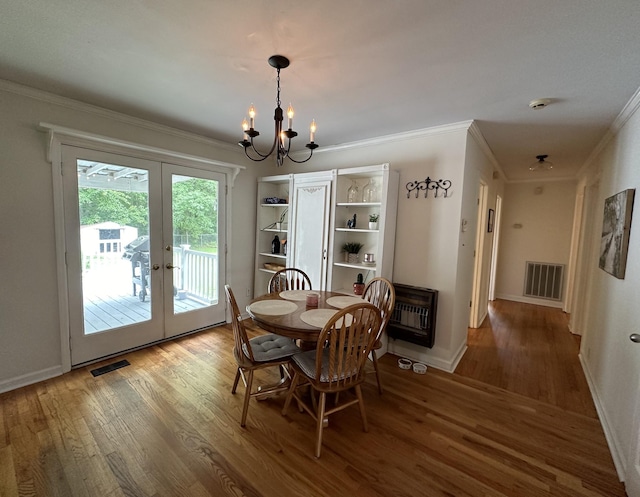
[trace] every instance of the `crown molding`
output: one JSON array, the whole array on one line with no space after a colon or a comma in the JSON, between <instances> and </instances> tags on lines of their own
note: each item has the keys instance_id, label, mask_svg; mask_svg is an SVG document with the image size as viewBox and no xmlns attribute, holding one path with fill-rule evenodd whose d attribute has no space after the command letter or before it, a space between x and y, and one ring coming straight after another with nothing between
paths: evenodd
<instances>
[{"instance_id":1,"label":"crown molding","mask_svg":"<svg viewBox=\"0 0 640 497\"><path fill-rule=\"evenodd\" d=\"M618 133L631 117L637 112L640 107L640 88L638 88L614 120L612 124L593 150L585 162L575 175L578 177L582 177L589 169L603 150Z\"/></svg>"},{"instance_id":2,"label":"crown molding","mask_svg":"<svg viewBox=\"0 0 640 497\"><path fill-rule=\"evenodd\" d=\"M195 142L202 143L233 152L238 153L238 147L229 143L153 122L83 102L5 80L0 79L0 91L11 93L69 109L91 114L135 126L170 135Z\"/></svg>"},{"instance_id":3,"label":"crown molding","mask_svg":"<svg viewBox=\"0 0 640 497\"><path fill-rule=\"evenodd\" d=\"M639 87L616 118L610 128L612 134L617 134L620 130L626 123L635 113L640 107L640 89Z\"/></svg>"},{"instance_id":4,"label":"crown molding","mask_svg":"<svg viewBox=\"0 0 640 497\"><path fill-rule=\"evenodd\" d=\"M565 182L572 182L577 183L578 181L577 177L573 176L566 176L562 177L543 178L541 177L537 178L517 179L508 180L507 183L512 184L537 183Z\"/></svg>"},{"instance_id":5,"label":"crown molding","mask_svg":"<svg viewBox=\"0 0 640 497\"><path fill-rule=\"evenodd\" d=\"M414 139L423 137L468 130L474 121L470 120L461 122L421 129L398 133L367 139L335 145L323 147L314 151L314 154L331 152L369 147L375 145Z\"/></svg>"}]
</instances>

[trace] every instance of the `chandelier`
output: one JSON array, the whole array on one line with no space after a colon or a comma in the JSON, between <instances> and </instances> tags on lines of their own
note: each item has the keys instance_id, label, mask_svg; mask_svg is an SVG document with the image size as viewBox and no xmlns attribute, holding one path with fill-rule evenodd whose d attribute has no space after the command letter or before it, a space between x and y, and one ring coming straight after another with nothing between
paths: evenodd
<instances>
[{"instance_id":1,"label":"chandelier","mask_svg":"<svg viewBox=\"0 0 640 497\"><path fill-rule=\"evenodd\" d=\"M243 140L237 143L244 148L245 153L248 158L254 161L262 161L268 158L275 152L277 166L282 166L285 158L297 163L303 163L309 160L313 154L313 150L319 147L314 141L317 126L313 119L310 126L310 143L306 144L306 148L310 149L309 157L300 161L293 159L290 155L291 140L299 134L292 129L292 123L294 114L294 110L290 103L287 110L288 124L287 122L288 129L284 130L283 125L284 115L281 107L280 94L280 70L289 66L290 62L286 57L279 55L273 55L268 60L269 64L277 70L277 86L276 107L274 115L275 127L275 132L273 144L270 150L265 155L257 150L253 142L254 138L260 134L254 127L254 120L256 112L252 103L248 111L249 117L249 121L245 118L242 122L242 127L244 135Z\"/></svg>"},{"instance_id":2,"label":"chandelier","mask_svg":"<svg viewBox=\"0 0 640 497\"><path fill-rule=\"evenodd\" d=\"M540 170L549 170L553 169L553 163L549 161L545 160L549 155L537 155L536 158L537 160L529 166L529 170L533 171Z\"/></svg>"}]
</instances>

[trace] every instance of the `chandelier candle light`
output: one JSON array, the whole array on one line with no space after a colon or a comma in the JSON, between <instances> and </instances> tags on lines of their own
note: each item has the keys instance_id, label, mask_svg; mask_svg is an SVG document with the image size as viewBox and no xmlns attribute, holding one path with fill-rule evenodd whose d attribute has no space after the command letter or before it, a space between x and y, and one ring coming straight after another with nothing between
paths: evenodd
<instances>
[{"instance_id":1,"label":"chandelier candle light","mask_svg":"<svg viewBox=\"0 0 640 497\"><path fill-rule=\"evenodd\" d=\"M261 134L254 128L256 111L252 103L249 109L249 121L245 118L242 122L242 127L244 135L242 141L238 142L243 148L248 158L254 161L263 161L272 155L275 150L277 166L282 166L286 157L293 162L298 163L303 163L309 160L313 154L313 150L319 147L314 141L317 128L315 120L312 120L310 127L310 143L306 144L306 148L310 149L310 155L306 159L298 161L289 156L292 138L296 137L298 133L292 130L292 123L294 114L294 110L290 103L287 110L288 124L287 122L288 129L283 130L284 113L281 107L280 94L280 70L289 66L290 62L286 57L279 55L273 55L268 60L269 64L277 70L277 88L276 107L274 115L275 127L275 134L273 144L268 153L264 154L258 151L253 143L253 139ZM250 155L249 148L253 151L254 156ZM287 143L285 148L285 139Z\"/></svg>"}]
</instances>

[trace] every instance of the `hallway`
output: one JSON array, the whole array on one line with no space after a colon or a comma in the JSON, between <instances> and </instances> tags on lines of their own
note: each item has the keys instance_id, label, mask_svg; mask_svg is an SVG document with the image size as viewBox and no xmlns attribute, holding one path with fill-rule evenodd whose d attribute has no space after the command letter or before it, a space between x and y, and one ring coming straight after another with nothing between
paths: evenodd
<instances>
[{"instance_id":1,"label":"hallway","mask_svg":"<svg viewBox=\"0 0 640 497\"><path fill-rule=\"evenodd\" d=\"M456 369L455 374L470 378L571 411L597 418L595 407L578 357L580 337L568 331L568 315L560 309L497 299L489 304L489 314L479 329L468 329L468 349Z\"/></svg>"}]
</instances>

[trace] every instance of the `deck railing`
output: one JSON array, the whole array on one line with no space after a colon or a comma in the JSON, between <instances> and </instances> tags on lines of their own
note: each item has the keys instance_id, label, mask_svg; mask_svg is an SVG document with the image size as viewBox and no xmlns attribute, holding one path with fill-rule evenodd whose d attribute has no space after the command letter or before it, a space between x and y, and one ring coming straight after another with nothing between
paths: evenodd
<instances>
[{"instance_id":1,"label":"deck railing","mask_svg":"<svg viewBox=\"0 0 640 497\"><path fill-rule=\"evenodd\" d=\"M186 292L186 296L200 300L208 304L212 304L218 300L218 254L190 250L188 245L183 245L179 247L174 247L174 266L181 268L174 273L174 285L179 292Z\"/></svg>"},{"instance_id":2,"label":"deck railing","mask_svg":"<svg viewBox=\"0 0 640 497\"><path fill-rule=\"evenodd\" d=\"M174 279L174 287L178 298L190 298L206 304L218 302L219 294L217 282L219 277L218 266L218 253L209 253L191 250L189 245L173 246L173 264L176 268L173 273ZM116 275L119 271L112 271L108 269L123 265L122 253L103 253L101 254L83 254L82 261L83 272L86 276L90 273L99 271L105 274ZM127 283L130 284L131 273L127 272Z\"/></svg>"}]
</instances>

